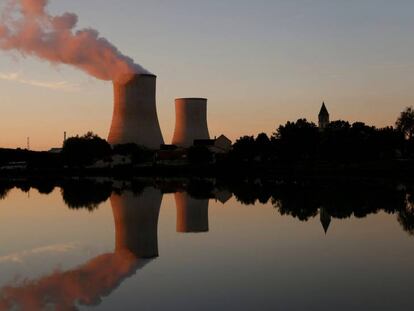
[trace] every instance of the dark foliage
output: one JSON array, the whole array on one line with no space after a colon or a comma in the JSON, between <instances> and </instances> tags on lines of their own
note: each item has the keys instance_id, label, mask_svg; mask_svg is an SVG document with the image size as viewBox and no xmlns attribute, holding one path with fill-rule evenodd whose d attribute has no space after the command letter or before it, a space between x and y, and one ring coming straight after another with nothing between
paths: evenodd
<instances>
[{"instance_id":1,"label":"dark foliage","mask_svg":"<svg viewBox=\"0 0 414 311\"><path fill-rule=\"evenodd\" d=\"M2 200L6 198L10 190L14 188L14 185L12 183L3 181L0 181L0 200Z\"/></svg>"},{"instance_id":2,"label":"dark foliage","mask_svg":"<svg viewBox=\"0 0 414 311\"><path fill-rule=\"evenodd\" d=\"M408 140L411 140L414 136L414 111L413 107L407 107L400 115L396 122L396 126L398 131L402 132Z\"/></svg>"},{"instance_id":3,"label":"dark foliage","mask_svg":"<svg viewBox=\"0 0 414 311\"><path fill-rule=\"evenodd\" d=\"M340 162L371 161L385 159L395 159L410 153L414 154L414 138L412 146L404 140L404 135L399 131L390 127L378 129L360 122L351 124L346 121L339 120L330 123L325 129L321 130L313 123L309 122L305 119L300 119L295 122L288 122L278 128L270 140L263 132L256 139L252 136L244 136L236 141L228 159L229 164L240 163L260 163L264 165L278 160L291 161L336 161Z\"/></svg>"},{"instance_id":4,"label":"dark foliage","mask_svg":"<svg viewBox=\"0 0 414 311\"><path fill-rule=\"evenodd\" d=\"M85 208L91 211L95 209L102 203L106 201L110 196L112 192L112 183L108 182L100 183L84 179L79 180L72 180L63 182L61 186L61 190L63 199L70 209L81 209Z\"/></svg>"},{"instance_id":5,"label":"dark foliage","mask_svg":"<svg viewBox=\"0 0 414 311\"><path fill-rule=\"evenodd\" d=\"M144 147L134 144L123 144L119 145L115 145L113 148L113 154L116 155L131 156L132 162L134 164L136 164L148 162L152 162L154 157L154 151L148 149Z\"/></svg>"},{"instance_id":6,"label":"dark foliage","mask_svg":"<svg viewBox=\"0 0 414 311\"><path fill-rule=\"evenodd\" d=\"M104 159L111 155L112 151L111 147L107 141L92 133L93 132L89 132L83 136L79 137L79 136L68 138L65 142L63 147L62 154L64 160L68 165L75 166L79 166L90 165L95 161L100 159Z\"/></svg>"},{"instance_id":7,"label":"dark foliage","mask_svg":"<svg viewBox=\"0 0 414 311\"><path fill-rule=\"evenodd\" d=\"M188 153L188 159L191 164L208 164L212 162L213 160L213 155L211 151L205 146L193 146L189 148Z\"/></svg>"},{"instance_id":8,"label":"dark foliage","mask_svg":"<svg viewBox=\"0 0 414 311\"><path fill-rule=\"evenodd\" d=\"M309 122L305 119L300 119L295 122L288 122L283 126L281 125L274 134L274 138L278 145L279 157L289 159L307 159L316 157L318 148L318 143L320 138L317 126L313 123Z\"/></svg>"}]
</instances>

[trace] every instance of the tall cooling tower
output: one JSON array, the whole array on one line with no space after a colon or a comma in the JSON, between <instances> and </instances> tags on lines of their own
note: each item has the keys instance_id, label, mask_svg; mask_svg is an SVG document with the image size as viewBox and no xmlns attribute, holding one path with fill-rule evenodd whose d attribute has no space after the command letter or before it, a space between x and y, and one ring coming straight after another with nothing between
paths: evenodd
<instances>
[{"instance_id":1,"label":"tall cooling tower","mask_svg":"<svg viewBox=\"0 0 414 311\"><path fill-rule=\"evenodd\" d=\"M193 145L194 140L201 139L209 139L210 137L207 122L207 99L201 98L182 98L175 100L176 116L176 121L174 134L172 144L182 147L189 147Z\"/></svg>"},{"instance_id":2,"label":"tall cooling tower","mask_svg":"<svg viewBox=\"0 0 414 311\"><path fill-rule=\"evenodd\" d=\"M142 74L130 77L125 76L123 80L114 81L114 107L112 123L108 139L108 141L111 145L133 143L152 149L158 149L164 142L158 120L156 108L156 75Z\"/></svg>"},{"instance_id":3,"label":"tall cooling tower","mask_svg":"<svg viewBox=\"0 0 414 311\"><path fill-rule=\"evenodd\" d=\"M158 256L158 220L162 197L162 193L158 189L152 188L146 188L141 195L135 195L131 192L126 192L122 194L112 194L110 200L114 216L116 237L116 251L128 250L136 256L140 258L153 258Z\"/></svg>"}]
</instances>

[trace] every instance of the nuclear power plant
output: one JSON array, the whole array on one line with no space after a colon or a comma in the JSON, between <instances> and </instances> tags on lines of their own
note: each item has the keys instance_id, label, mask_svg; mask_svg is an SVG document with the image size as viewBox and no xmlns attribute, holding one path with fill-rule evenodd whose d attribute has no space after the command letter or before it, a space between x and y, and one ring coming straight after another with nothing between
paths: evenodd
<instances>
[{"instance_id":1,"label":"nuclear power plant","mask_svg":"<svg viewBox=\"0 0 414 311\"><path fill-rule=\"evenodd\" d=\"M109 134L108 141L111 145L134 143L152 149L159 149L160 145L164 143L158 119L156 107L156 76L149 74L139 74L131 76L127 75L113 83L114 87L114 106L112 122Z\"/></svg>"},{"instance_id":2,"label":"nuclear power plant","mask_svg":"<svg viewBox=\"0 0 414 311\"><path fill-rule=\"evenodd\" d=\"M203 98L181 98L175 100L176 118L175 128L173 137L172 144L181 147L187 148L193 145L195 139L196 140L210 139L210 137L207 122L207 99Z\"/></svg>"}]
</instances>

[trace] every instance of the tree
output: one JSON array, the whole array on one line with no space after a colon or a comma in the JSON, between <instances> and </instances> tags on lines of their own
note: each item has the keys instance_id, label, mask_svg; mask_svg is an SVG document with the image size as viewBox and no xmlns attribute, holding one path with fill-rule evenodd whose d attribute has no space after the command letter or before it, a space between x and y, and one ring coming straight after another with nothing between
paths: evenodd
<instances>
[{"instance_id":1,"label":"tree","mask_svg":"<svg viewBox=\"0 0 414 311\"><path fill-rule=\"evenodd\" d=\"M252 136L243 136L236 140L236 141L233 146L233 149L231 153L231 157L235 160L245 160L249 161L250 160L254 157L255 153L255 138Z\"/></svg>"},{"instance_id":2,"label":"tree","mask_svg":"<svg viewBox=\"0 0 414 311\"><path fill-rule=\"evenodd\" d=\"M402 113L401 111L400 117L397 119L396 124L397 130L398 130L403 133L404 133L405 137L409 139L410 140L413 138L414 134L414 111L413 107L407 107Z\"/></svg>"},{"instance_id":3,"label":"tree","mask_svg":"<svg viewBox=\"0 0 414 311\"><path fill-rule=\"evenodd\" d=\"M102 159L110 155L112 151L111 147L107 141L101 138L92 132L88 132L88 133L80 137L79 136L68 138L65 142L63 147L62 154L67 164L74 165L88 165L99 159Z\"/></svg>"},{"instance_id":4,"label":"tree","mask_svg":"<svg viewBox=\"0 0 414 311\"><path fill-rule=\"evenodd\" d=\"M319 131L315 124L304 119L300 119L295 122L287 122L286 125L281 125L273 135L274 139L278 141L280 149L280 154L283 158L292 159L305 159L314 157L317 150L320 138Z\"/></svg>"},{"instance_id":5,"label":"tree","mask_svg":"<svg viewBox=\"0 0 414 311\"><path fill-rule=\"evenodd\" d=\"M113 148L113 155L131 156L132 162L135 164L147 162L152 162L154 155L154 151L148 149L142 146L135 144L132 143L128 144L123 144L115 145Z\"/></svg>"}]
</instances>

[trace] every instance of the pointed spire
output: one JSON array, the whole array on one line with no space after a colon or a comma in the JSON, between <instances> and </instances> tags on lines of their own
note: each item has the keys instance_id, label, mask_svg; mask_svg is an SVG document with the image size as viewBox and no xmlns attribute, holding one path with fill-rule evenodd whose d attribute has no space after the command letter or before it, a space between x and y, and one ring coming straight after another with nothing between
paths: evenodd
<instances>
[{"instance_id":1,"label":"pointed spire","mask_svg":"<svg viewBox=\"0 0 414 311\"><path fill-rule=\"evenodd\" d=\"M322 116L322 115L327 116L329 116L329 113L324 102L323 101L322 105L319 115Z\"/></svg>"}]
</instances>

